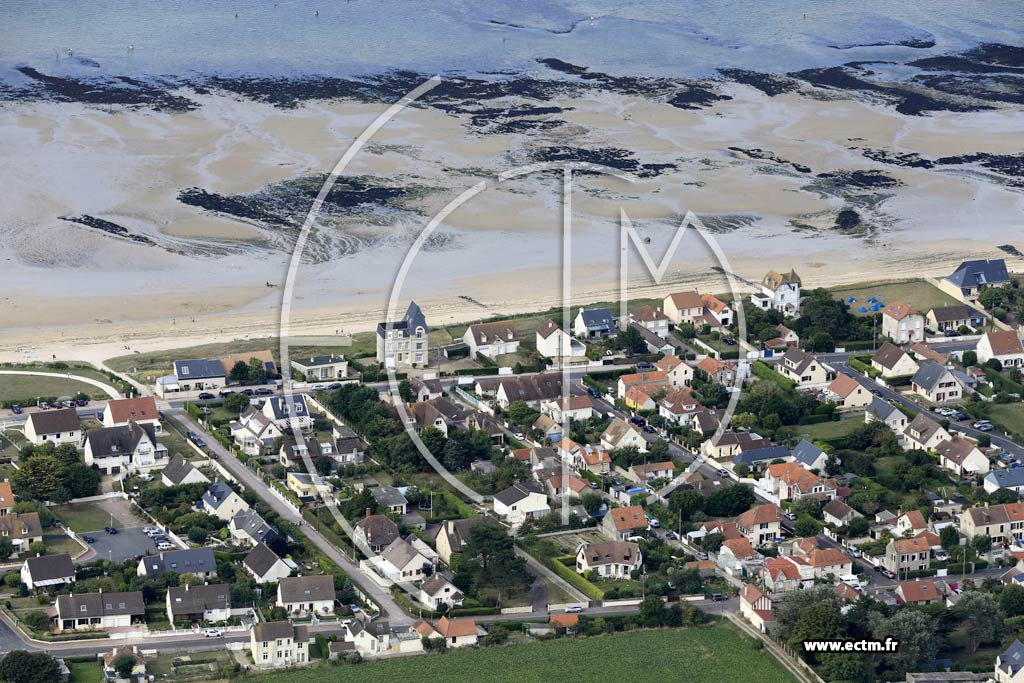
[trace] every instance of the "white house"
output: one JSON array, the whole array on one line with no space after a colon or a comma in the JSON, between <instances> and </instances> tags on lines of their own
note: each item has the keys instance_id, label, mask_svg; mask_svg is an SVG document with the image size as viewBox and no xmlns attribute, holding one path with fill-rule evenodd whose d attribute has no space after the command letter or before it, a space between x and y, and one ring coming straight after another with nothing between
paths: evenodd
<instances>
[{"instance_id":1,"label":"white house","mask_svg":"<svg viewBox=\"0 0 1024 683\"><path fill-rule=\"evenodd\" d=\"M443 605L454 607L460 606L465 599L463 594L447 579L439 573L434 573L420 585L419 601L432 610L437 610Z\"/></svg>"},{"instance_id":2,"label":"white house","mask_svg":"<svg viewBox=\"0 0 1024 683\"><path fill-rule=\"evenodd\" d=\"M646 329L660 337L664 338L668 336L669 330L669 317L664 313L658 309L652 306L642 306L629 313L629 320L640 325Z\"/></svg>"},{"instance_id":3,"label":"white house","mask_svg":"<svg viewBox=\"0 0 1024 683\"><path fill-rule=\"evenodd\" d=\"M302 376L309 382L331 381L347 377L348 362L343 355L324 355L304 357L290 360L291 368Z\"/></svg>"},{"instance_id":4,"label":"white house","mask_svg":"<svg viewBox=\"0 0 1024 683\"><path fill-rule=\"evenodd\" d=\"M75 408L62 408L62 409L34 412L29 415L24 428L24 435L32 444L41 445L45 443L53 443L57 446L68 442L80 448L84 434Z\"/></svg>"},{"instance_id":5,"label":"white house","mask_svg":"<svg viewBox=\"0 0 1024 683\"><path fill-rule=\"evenodd\" d=\"M168 587L166 598L166 606L168 618L172 623L187 622L195 623L200 622L212 623L225 622L230 618L230 590L228 584L219 584L189 585Z\"/></svg>"},{"instance_id":6,"label":"white house","mask_svg":"<svg viewBox=\"0 0 1024 683\"><path fill-rule=\"evenodd\" d=\"M607 308L589 309L580 308L574 321L573 332L575 337L586 340L597 339L615 335L618 330L616 319Z\"/></svg>"},{"instance_id":7,"label":"white house","mask_svg":"<svg viewBox=\"0 0 1024 683\"><path fill-rule=\"evenodd\" d=\"M674 389L681 389L691 385L694 375L694 368L684 362L679 358L673 355L666 355L655 362L658 371L665 373L666 378Z\"/></svg>"},{"instance_id":8,"label":"white house","mask_svg":"<svg viewBox=\"0 0 1024 683\"><path fill-rule=\"evenodd\" d=\"M276 582L291 575L292 571L296 568L294 562L289 563L275 554L269 547L262 543L258 543L242 561L242 565L246 572L259 584Z\"/></svg>"},{"instance_id":9,"label":"white house","mask_svg":"<svg viewBox=\"0 0 1024 683\"><path fill-rule=\"evenodd\" d=\"M576 572L584 575L593 570L602 578L630 578L632 571L640 571L642 564L642 553L638 544L624 541L611 541L598 543L582 543L576 551Z\"/></svg>"},{"instance_id":10,"label":"white house","mask_svg":"<svg viewBox=\"0 0 1024 683\"><path fill-rule=\"evenodd\" d=\"M519 347L519 342L514 319L495 322L474 324L469 326L463 336L463 340L469 348L472 357L478 353L489 358L493 359L500 355L516 353Z\"/></svg>"},{"instance_id":11,"label":"white house","mask_svg":"<svg viewBox=\"0 0 1024 683\"><path fill-rule=\"evenodd\" d=\"M764 310L779 310L787 317L799 317L801 309L801 278L792 270L787 273L781 273L774 271L769 271L762 280L760 292L753 293L750 298L751 302L756 306Z\"/></svg>"},{"instance_id":12,"label":"white house","mask_svg":"<svg viewBox=\"0 0 1024 683\"><path fill-rule=\"evenodd\" d=\"M1024 493L1024 468L1014 468L1006 470L993 470L984 478L983 487L986 492L991 493L1001 489L1008 489L1013 491L1018 494Z\"/></svg>"},{"instance_id":13,"label":"white house","mask_svg":"<svg viewBox=\"0 0 1024 683\"><path fill-rule=\"evenodd\" d=\"M906 429L908 422L907 416L895 406L879 398L875 398L865 411L865 422L869 423L873 421L878 420L885 422L895 433L900 434Z\"/></svg>"},{"instance_id":14,"label":"white house","mask_svg":"<svg viewBox=\"0 0 1024 683\"><path fill-rule=\"evenodd\" d=\"M165 466L161 471L161 481L165 487L197 483L210 483L208 477L184 458L181 454L176 454L170 458Z\"/></svg>"},{"instance_id":15,"label":"white house","mask_svg":"<svg viewBox=\"0 0 1024 683\"><path fill-rule=\"evenodd\" d=\"M69 554L64 554L34 557L26 559L20 570L22 583L30 590L73 583L75 579L75 569Z\"/></svg>"},{"instance_id":16,"label":"white house","mask_svg":"<svg viewBox=\"0 0 1024 683\"><path fill-rule=\"evenodd\" d=\"M911 382L912 391L933 403L942 403L960 400L963 396L963 387L953 374L947 368L932 360L926 360L920 363L918 371L914 375Z\"/></svg>"},{"instance_id":17,"label":"white house","mask_svg":"<svg viewBox=\"0 0 1024 683\"><path fill-rule=\"evenodd\" d=\"M885 342L872 357L872 367L879 371L884 378L903 376L910 376L917 372L918 366L917 361L902 349L891 343Z\"/></svg>"},{"instance_id":18,"label":"white house","mask_svg":"<svg viewBox=\"0 0 1024 683\"><path fill-rule=\"evenodd\" d=\"M924 341L925 316L912 308L904 302L890 302L882 310L882 335L891 338L897 345Z\"/></svg>"},{"instance_id":19,"label":"white house","mask_svg":"<svg viewBox=\"0 0 1024 683\"><path fill-rule=\"evenodd\" d=\"M276 439L284 435L284 429L276 424L262 412L251 405L241 413L238 420L230 423L230 431L234 442L248 455L259 455L262 449L270 448Z\"/></svg>"},{"instance_id":20,"label":"white house","mask_svg":"<svg viewBox=\"0 0 1024 683\"><path fill-rule=\"evenodd\" d=\"M168 448L157 441L155 429L151 424L140 425L130 421L128 425L101 428L87 432L83 458L86 465L98 467L105 474L133 473L163 467L167 462Z\"/></svg>"},{"instance_id":21,"label":"white house","mask_svg":"<svg viewBox=\"0 0 1024 683\"><path fill-rule=\"evenodd\" d=\"M989 332L979 339L976 350L979 363L983 364L992 359L999 360L1004 367L1024 367L1024 347L1020 338L1015 331L1009 330L1007 331Z\"/></svg>"},{"instance_id":22,"label":"white house","mask_svg":"<svg viewBox=\"0 0 1024 683\"><path fill-rule=\"evenodd\" d=\"M334 614L335 595L334 582L332 575L317 575L312 576L286 577L279 579L277 593L277 605L285 608L289 614L315 614L319 616Z\"/></svg>"},{"instance_id":23,"label":"white house","mask_svg":"<svg viewBox=\"0 0 1024 683\"><path fill-rule=\"evenodd\" d=\"M779 373L795 382L799 386L804 386L824 384L828 379L828 373L824 366L812 355L797 348L789 348L778 363L774 367Z\"/></svg>"},{"instance_id":24,"label":"white house","mask_svg":"<svg viewBox=\"0 0 1024 683\"><path fill-rule=\"evenodd\" d=\"M57 630L61 632L68 631L96 630L131 626L132 624L145 622L145 607L141 590L131 592L113 592L83 593L57 596L56 605L57 615L56 620Z\"/></svg>"},{"instance_id":25,"label":"white house","mask_svg":"<svg viewBox=\"0 0 1024 683\"><path fill-rule=\"evenodd\" d=\"M376 360L388 367L398 369L426 365L428 361L428 340L430 329L420 308L415 301L411 301L403 318L399 321L379 322L376 331Z\"/></svg>"},{"instance_id":26,"label":"white house","mask_svg":"<svg viewBox=\"0 0 1024 683\"><path fill-rule=\"evenodd\" d=\"M547 497L542 488L531 482L520 482L494 495L493 504L495 513L513 525L521 524L528 519L536 518L545 516L551 512Z\"/></svg>"},{"instance_id":27,"label":"white house","mask_svg":"<svg viewBox=\"0 0 1024 683\"><path fill-rule=\"evenodd\" d=\"M763 633L767 633L775 626L775 618L772 606L771 599L754 584L744 583L740 593L740 614Z\"/></svg>"},{"instance_id":28,"label":"white house","mask_svg":"<svg viewBox=\"0 0 1024 683\"><path fill-rule=\"evenodd\" d=\"M309 634L307 625L294 625L288 621L256 622L250 630L250 652L255 666L259 668L271 668L303 665L309 663Z\"/></svg>"},{"instance_id":29,"label":"white house","mask_svg":"<svg viewBox=\"0 0 1024 683\"><path fill-rule=\"evenodd\" d=\"M381 552L379 566L386 578L395 582L413 582L422 580L426 576L426 572L432 565L431 561L420 553L413 545L403 538L396 538Z\"/></svg>"},{"instance_id":30,"label":"white house","mask_svg":"<svg viewBox=\"0 0 1024 683\"><path fill-rule=\"evenodd\" d=\"M157 395L163 398L173 398L220 390L226 386L226 374L222 361L214 359L189 359L174 361L174 374L158 378L155 388Z\"/></svg>"},{"instance_id":31,"label":"white house","mask_svg":"<svg viewBox=\"0 0 1024 683\"><path fill-rule=\"evenodd\" d=\"M977 475L983 475L988 473L990 469L989 460L978 447L976 443L960 436L956 436L941 443L935 449L939 456L939 465L961 476L970 474Z\"/></svg>"},{"instance_id":32,"label":"white house","mask_svg":"<svg viewBox=\"0 0 1024 683\"><path fill-rule=\"evenodd\" d=\"M935 450L939 444L951 438L951 434L937 422L929 418L926 413L921 412L909 423L902 433L904 448L931 451Z\"/></svg>"},{"instance_id":33,"label":"white house","mask_svg":"<svg viewBox=\"0 0 1024 683\"><path fill-rule=\"evenodd\" d=\"M571 336L552 320L548 319L536 329L536 346L538 353L548 358L557 359L581 358L585 357L586 349L585 345Z\"/></svg>"},{"instance_id":34,"label":"white house","mask_svg":"<svg viewBox=\"0 0 1024 683\"><path fill-rule=\"evenodd\" d=\"M228 523L238 512L249 509L249 505L222 480L217 479L210 485L197 506L202 510L223 520Z\"/></svg>"},{"instance_id":35,"label":"white house","mask_svg":"<svg viewBox=\"0 0 1024 683\"><path fill-rule=\"evenodd\" d=\"M634 446L641 452L647 452L647 443L641 431L634 425L620 418L614 418L600 437L601 446L608 450L613 450L630 446Z\"/></svg>"},{"instance_id":36,"label":"white house","mask_svg":"<svg viewBox=\"0 0 1024 683\"><path fill-rule=\"evenodd\" d=\"M262 407L262 414L281 430L293 429L297 427L305 431L312 428L312 419L303 394L297 394L292 397L276 396L269 397Z\"/></svg>"},{"instance_id":37,"label":"white house","mask_svg":"<svg viewBox=\"0 0 1024 683\"><path fill-rule=\"evenodd\" d=\"M675 325L686 324L698 325L703 322L704 302L696 290L685 291L673 293L666 296L663 301L663 311Z\"/></svg>"}]
</instances>

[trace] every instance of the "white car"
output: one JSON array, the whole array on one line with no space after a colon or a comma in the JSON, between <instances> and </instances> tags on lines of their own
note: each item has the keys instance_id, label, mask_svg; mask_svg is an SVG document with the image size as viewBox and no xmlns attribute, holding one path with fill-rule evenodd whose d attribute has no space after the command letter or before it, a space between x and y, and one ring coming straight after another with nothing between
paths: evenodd
<instances>
[{"instance_id":1,"label":"white car","mask_svg":"<svg viewBox=\"0 0 1024 683\"><path fill-rule=\"evenodd\" d=\"M144 473L139 475L139 479L142 481L146 482L150 482L154 480L154 476L148 473Z\"/></svg>"},{"instance_id":2,"label":"white car","mask_svg":"<svg viewBox=\"0 0 1024 683\"><path fill-rule=\"evenodd\" d=\"M317 384L312 385L311 390L314 391L321 391L326 390L327 386L326 384L319 383Z\"/></svg>"},{"instance_id":3,"label":"white car","mask_svg":"<svg viewBox=\"0 0 1024 683\"><path fill-rule=\"evenodd\" d=\"M149 526L143 527L143 533L150 537L158 535L161 533L159 529Z\"/></svg>"},{"instance_id":4,"label":"white car","mask_svg":"<svg viewBox=\"0 0 1024 683\"><path fill-rule=\"evenodd\" d=\"M573 605L565 608L563 612L567 614L572 613L582 613L583 609L580 605Z\"/></svg>"},{"instance_id":5,"label":"white car","mask_svg":"<svg viewBox=\"0 0 1024 683\"><path fill-rule=\"evenodd\" d=\"M524 433L518 432L513 432L513 437L518 440L523 440L525 437Z\"/></svg>"},{"instance_id":6,"label":"white car","mask_svg":"<svg viewBox=\"0 0 1024 683\"><path fill-rule=\"evenodd\" d=\"M157 549L161 551L166 551L175 550L176 546L169 542L162 542L157 545Z\"/></svg>"},{"instance_id":7,"label":"white car","mask_svg":"<svg viewBox=\"0 0 1024 683\"><path fill-rule=\"evenodd\" d=\"M219 629L211 628L209 629L205 629L203 632L204 637L221 637L225 634Z\"/></svg>"}]
</instances>

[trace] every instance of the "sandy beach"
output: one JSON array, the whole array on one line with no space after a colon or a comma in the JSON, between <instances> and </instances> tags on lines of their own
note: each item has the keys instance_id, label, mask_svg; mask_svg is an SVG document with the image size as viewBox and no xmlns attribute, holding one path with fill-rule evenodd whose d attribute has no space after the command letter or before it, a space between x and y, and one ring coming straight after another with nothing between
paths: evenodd
<instances>
[{"instance_id":1,"label":"sandy beach","mask_svg":"<svg viewBox=\"0 0 1024 683\"><path fill-rule=\"evenodd\" d=\"M1006 152L1022 134L1019 111L943 112L907 117L882 104L805 91L771 96L734 82L721 90L731 98L697 110L684 110L643 97L602 92L558 100L548 129L481 133L464 113L417 107L402 111L353 161L345 175L401 194L389 203L363 202L324 214L297 277L291 334L326 334L370 330L383 314L396 272L412 242L433 215L465 189L485 179L486 189L446 219L428 248L416 256L399 296L399 309L415 297L434 325L543 308L561 303L561 183L550 174L497 182L497 173L550 156L552 149L622 150L641 173L634 184L602 176L576 176L573 197L572 300L583 302L617 297L620 208L627 212L658 262L684 213L692 210L710 228L737 274L758 281L767 269L796 269L809 287L947 273L962 258L1004 256L996 247L1014 240L1023 204L1021 191L985 169L957 165L923 168L876 161L865 150L929 157ZM179 193L192 187L225 198L261 197L261 211L281 200L308 206L287 184L327 172L384 105L344 101L312 101L289 111L225 94L190 94L200 104L194 111L169 113L146 109L45 102L7 103L0 111L0 184L9 189L0 224L0 247L5 287L0 325L0 361L59 358L99 361L132 349L144 351L277 334L287 265L302 210L291 225L185 203ZM638 296L683 285L721 293L728 288L703 244L684 241L661 285L653 286L634 257L628 267ZM835 229L836 214L842 209L857 210L866 228L849 235ZM128 231L118 235L65 218L91 216ZM875 188L846 181L852 171L872 172ZM1008 260L1012 270L1024 270L1018 258Z\"/></svg>"}]
</instances>

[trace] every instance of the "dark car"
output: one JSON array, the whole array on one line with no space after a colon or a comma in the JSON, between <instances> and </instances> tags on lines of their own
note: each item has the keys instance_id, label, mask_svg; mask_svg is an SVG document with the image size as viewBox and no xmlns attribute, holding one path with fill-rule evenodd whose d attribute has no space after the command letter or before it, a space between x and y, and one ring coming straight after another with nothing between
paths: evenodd
<instances>
[{"instance_id":1,"label":"dark car","mask_svg":"<svg viewBox=\"0 0 1024 683\"><path fill-rule=\"evenodd\" d=\"M600 398L600 393L592 387L588 387L587 389L587 393L593 398Z\"/></svg>"},{"instance_id":2,"label":"dark car","mask_svg":"<svg viewBox=\"0 0 1024 683\"><path fill-rule=\"evenodd\" d=\"M718 593L713 593L710 599L716 602L721 601L726 601L729 599L725 595Z\"/></svg>"},{"instance_id":3,"label":"dark car","mask_svg":"<svg viewBox=\"0 0 1024 683\"><path fill-rule=\"evenodd\" d=\"M270 396L274 394L274 392L271 388L262 387L255 390L255 394L258 396Z\"/></svg>"},{"instance_id":4,"label":"dark car","mask_svg":"<svg viewBox=\"0 0 1024 683\"><path fill-rule=\"evenodd\" d=\"M96 538L90 535L83 535L82 538L85 542L91 544L96 542Z\"/></svg>"},{"instance_id":5,"label":"dark car","mask_svg":"<svg viewBox=\"0 0 1024 683\"><path fill-rule=\"evenodd\" d=\"M118 531L115 527L111 526L106 526L105 529L106 533L113 535L117 535Z\"/></svg>"},{"instance_id":6,"label":"dark car","mask_svg":"<svg viewBox=\"0 0 1024 683\"><path fill-rule=\"evenodd\" d=\"M49 403L45 402L39 402L37 405L40 409L45 410L49 409Z\"/></svg>"},{"instance_id":7,"label":"dark car","mask_svg":"<svg viewBox=\"0 0 1024 683\"><path fill-rule=\"evenodd\" d=\"M11 406L11 408L12 412L17 415L23 413L23 410L20 405L15 404Z\"/></svg>"},{"instance_id":8,"label":"dark car","mask_svg":"<svg viewBox=\"0 0 1024 683\"><path fill-rule=\"evenodd\" d=\"M81 399L78 399L76 402L78 407L84 407L88 405L89 403L89 399L83 399L85 398Z\"/></svg>"},{"instance_id":9,"label":"dark car","mask_svg":"<svg viewBox=\"0 0 1024 683\"><path fill-rule=\"evenodd\" d=\"M203 392L198 395L199 400L211 400L217 398L214 394L207 392Z\"/></svg>"},{"instance_id":10,"label":"dark car","mask_svg":"<svg viewBox=\"0 0 1024 683\"><path fill-rule=\"evenodd\" d=\"M343 386L341 383L335 383L329 384L328 389L332 391L339 389Z\"/></svg>"},{"instance_id":11,"label":"dark car","mask_svg":"<svg viewBox=\"0 0 1024 683\"><path fill-rule=\"evenodd\" d=\"M245 388L247 389L243 389L239 392L247 396L252 396L255 394L254 390L250 388Z\"/></svg>"},{"instance_id":12,"label":"dark car","mask_svg":"<svg viewBox=\"0 0 1024 683\"><path fill-rule=\"evenodd\" d=\"M883 392L881 390L877 389L871 389L871 393L875 396L877 397L881 397L883 396Z\"/></svg>"},{"instance_id":13,"label":"dark car","mask_svg":"<svg viewBox=\"0 0 1024 683\"><path fill-rule=\"evenodd\" d=\"M639 426L642 426L646 424L646 422L644 418L638 416L630 417L630 422Z\"/></svg>"},{"instance_id":14,"label":"dark car","mask_svg":"<svg viewBox=\"0 0 1024 683\"><path fill-rule=\"evenodd\" d=\"M198 434L192 430L188 430L187 433L187 437L189 440L193 440L197 438L198 438Z\"/></svg>"},{"instance_id":15,"label":"dark car","mask_svg":"<svg viewBox=\"0 0 1024 683\"><path fill-rule=\"evenodd\" d=\"M652 363L648 362L640 362L635 365L637 371L649 371L654 369L656 367Z\"/></svg>"},{"instance_id":16,"label":"dark car","mask_svg":"<svg viewBox=\"0 0 1024 683\"><path fill-rule=\"evenodd\" d=\"M955 411L955 412L948 416L950 420L957 421L963 421L969 418L965 413L959 411Z\"/></svg>"},{"instance_id":17,"label":"dark car","mask_svg":"<svg viewBox=\"0 0 1024 683\"><path fill-rule=\"evenodd\" d=\"M731 337L723 337L722 340L726 345L732 346L737 344L736 340Z\"/></svg>"},{"instance_id":18,"label":"dark car","mask_svg":"<svg viewBox=\"0 0 1024 683\"><path fill-rule=\"evenodd\" d=\"M196 437L191 440L195 445L201 449L205 449L206 447L205 441L200 437Z\"/></svg>"},{"instance_id":19,"label":"dark car","mask_svg":"<svg viewBox=\"0 0 1024 683\"><path fill-rule=\"evenodd\" d=\"M657 432L655 428L648 424L643 425L643 430L648 433L652 433L653 434Z\"/></svg>"}]
</instances>

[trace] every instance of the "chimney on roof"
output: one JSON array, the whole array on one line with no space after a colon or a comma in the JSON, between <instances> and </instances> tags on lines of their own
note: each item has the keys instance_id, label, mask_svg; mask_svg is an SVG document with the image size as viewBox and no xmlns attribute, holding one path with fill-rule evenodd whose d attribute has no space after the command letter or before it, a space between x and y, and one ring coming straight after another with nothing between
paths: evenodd
<instances>
[{"instance_id":1,"label":"chimney on roof","mask_svg":"<svg viewBox=\"0 0 1024 683\"><path fill-rule=\"evenodd\" d=\"M371 508L367 507L365 510L365 516L367 517L371 516Z\"/></svg>"}]
</instances>

